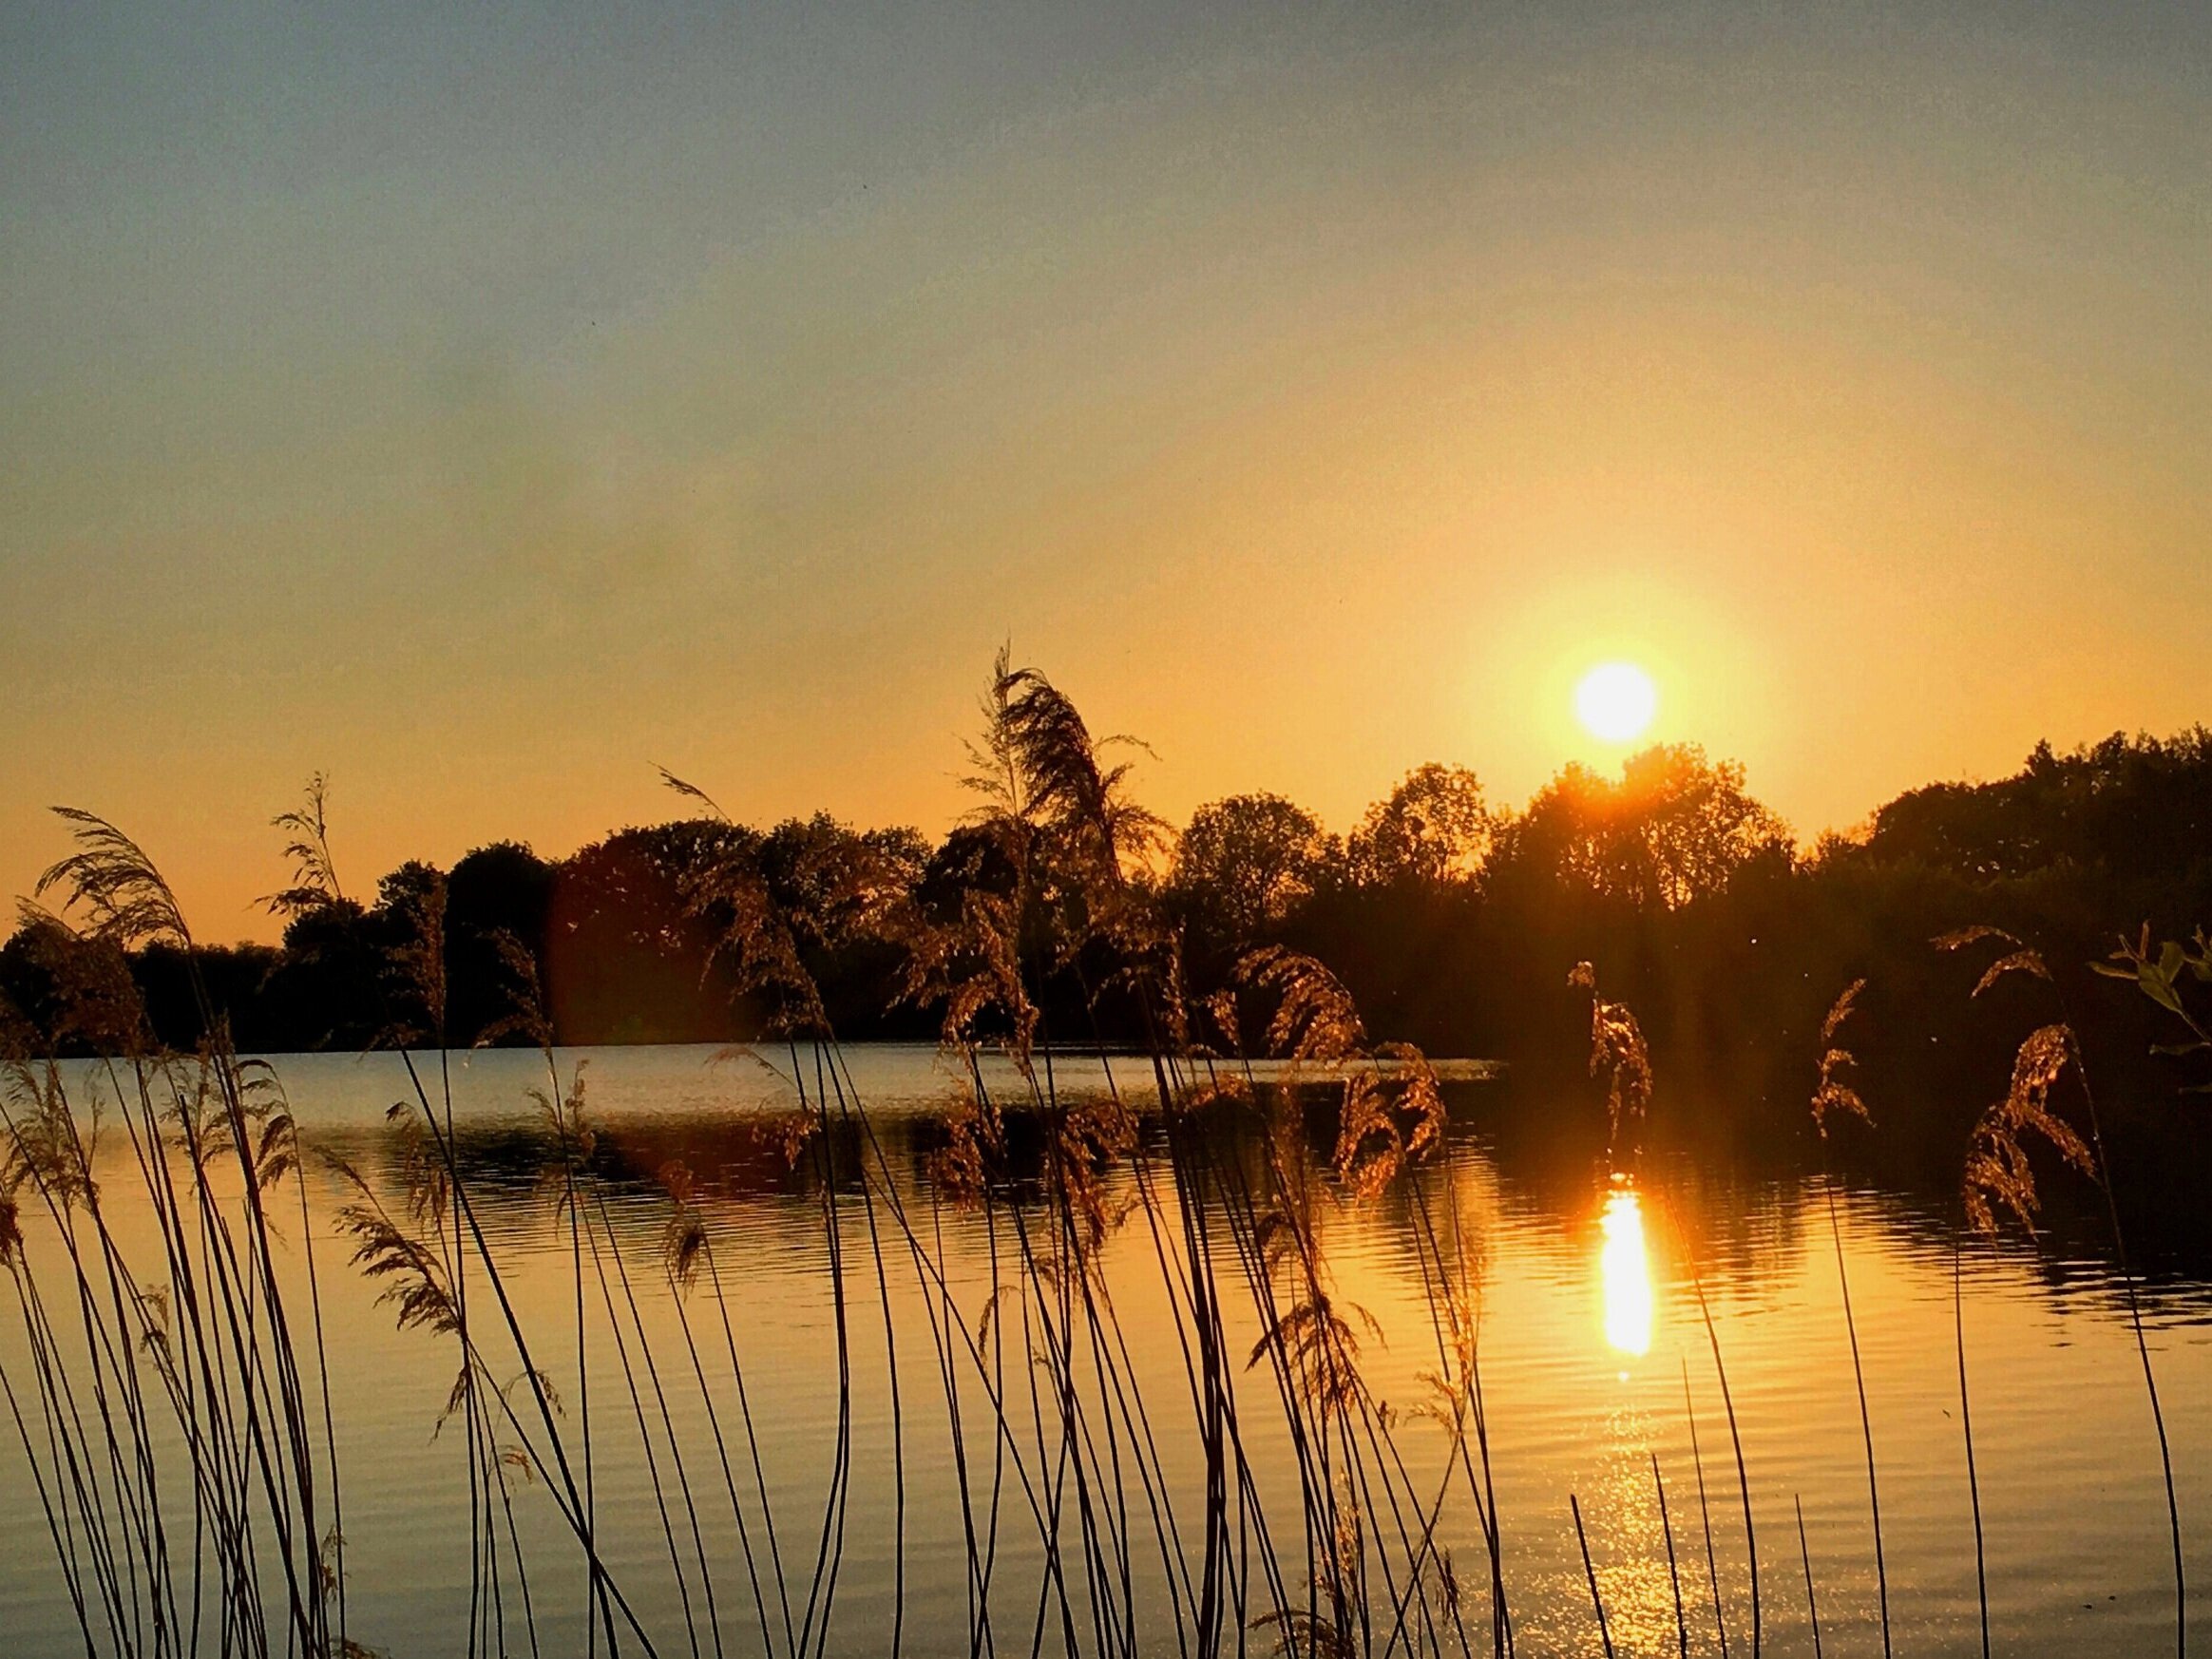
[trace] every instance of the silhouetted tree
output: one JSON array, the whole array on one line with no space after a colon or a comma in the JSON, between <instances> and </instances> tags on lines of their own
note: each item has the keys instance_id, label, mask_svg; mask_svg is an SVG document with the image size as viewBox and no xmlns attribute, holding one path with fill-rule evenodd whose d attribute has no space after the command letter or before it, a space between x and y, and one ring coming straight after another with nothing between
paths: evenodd
<instances>
[{"instance_id":1,"label":"silhouetted tree","mask_svg":"<svg viewBox=\"0 0 2212 1659\"><path fill-rule=\"evenodd\" d=\"M302 887L291 895L281 951L255 999L269 1022L291 1038L296 1046L321 1049L358 1049L377 1039L386 1020L384 979L391 943L378 920L349 899L311 897L315 889Z\"/></svg>"},{"instance_id":2,"label":"silhouetted tree","mask_svg":"<svg viewBox=\"0 0 2212 1659\"><path fill-rule=\"evenodd\" d=\"M689 883L707 863L756 849L760 837L749 830L703 819L623 830L580 849L557 868L546 930L543 976L550 1014L561 1039L571 1042L728 1040L744 1034L726 973L718 973L710 960L721 922L692 909Z\"/></svg>"},{"instance_id":3,"label":"silhouetted tree","mask_svg":"<svg viewBox=\"0 0 2212 1659\"><path fill-rule=\"evenodd\" d=\"M1786 826L1745 791L1743 768L1733 761L1711 763L1696 745L1657 746L1630 758L1616 781L1577 764L1569 765L1502 832L1498 868L1646 910L1674 910L1724 890L1740 870L1759 860L1787 869L1792 853Z\"/></svg>"},{"instance_id":4,"label":"silhouetted tree","mask_svg":"<svg viewBox=\"0 0 2212 1659\"><path fill-rule=\"evenodd\" d=\"M2212 916L2212 733L2107 740L2063 754L2040 744L2013 776L1915 789L1801 858L1737 767L1683 745L1648 750L1612 776L1571 765L1515 816L1494 811L1464 768L1418 767L1339 844L1308 811L1275 794L1236 795L1198 809L1158 887L1146 850L1157 824L1130 795L1130 774L1051 682L1000 660L984 699L984 734L970 753L979 810L933 847L912 829L858 830L824 813L756 830L712 816L619 831L553 866L514 842L477 849L452 871L445 914L450 1041L467 1044L511 1011L514 977L496 942L505 934L532 953L562 1041L726 1040L757 1035L792 1010L744 955L748 902L776 918L820 1016L847 1038L930 1036L947 1009L975 1036L1078 1042L1137 1036L1152 987L1220 988L1253 943L1279 944L1325 961L1356 999L1376 1039L1515 1058L1516 1075L1548 1091L1545 1065L1579 1070L1590 1011L1566 980L1586 960L1638 1014L1661 1069L1696 1066L1721 1086L1682 1093L1705 1101L1803 1098L1802 1068L1835 990L1858 979L1869 1096L1972 1101L1984 1085L1976 1020L2004 1023L2006 988L1969 1000L1927 940L1969 924L1993 924L2036 944L2090 1028L2114 1030L2139 1065L2161 1035L2088 974L2122 926L2181 941ZM124 958L158 1038L187 1049L206 1036L196 977L243 1048L267 1052L367 1042L393 1019L391 955L414 937L414 913L446 879L420 861L387 873L366 911L342 890L328 852L319 784L282 826L293 882L271 902L287 922L281 948L151 945ZM0 990L20 1024L51 1019L56 940L24 928L0 946ZM1884 1147L1940 1146L1957 1126L1885 1116Z\"/></svg>"},{"instance_id":5,"label":"silhouetted tree","mask_svg":"<svg viewBox=\"0 0 2212 1659\"><path fill-rule=\"evenodd\" d=\"M1257 940L1306 902L1339 849L1313 815L1278 794L1251 792L1198 807L1177 843L1167 889L1175 908L1206 942L1231 945Z\"/></svg>"},{"instance_id":6,"label":"silhouetted tree","mask_svg":"<svg viewBox=\"0 0 2212 1659\"><path fill-rule=\"evenodd\" d=\"M500 842L471 850L456 863L448 876L445 925L448 1041L465 1047L513 1013L513 978L499 945L502 936L511 939L534 958L543 960L555 869L523 843Z\"/></svg>"},{"instance_id":7,"label":"silhouetted tree","mask_svg":"<svg viewBox=\"0 0 2212 1659\"><path fill-rule=\"evenodd\" d=\"M1880 863L1912 860L1978 879L2019 877L2065 866L2129 881L2159 877L2212 859L2212 732L2198 726L2168 740L2116 734L2061 756L2047 743L2037 744L2018 774L1985 784L1939 783L1909 791L1876 812L1864 850Z\"/></svg>"},{"instance_id":8,"label":"silhouetted tree","mask_svg":"<svg viewBox=\"0 0 2212 1659\"><path fill-rule=\"evenodd\" d=\"M433 865L422 860L408 860L379 879L376 912L388 925L410 914L431 896L446 879L445 874Z\"/></svg>"},{"instance_id":9,"label":"silhouetted tree","mask_svg":"<svg viewBox=\"0 0 2212 1659\"><path fill-rule=\"evenodd\" d=\"M1473 771L1431 762L1413 770L1385 799L1370 808L1345 843L1345 863L1351 882L1361 887L1466 882L1476 879L1491 850L1497 825Z\"/></svg>"}]
</instances>

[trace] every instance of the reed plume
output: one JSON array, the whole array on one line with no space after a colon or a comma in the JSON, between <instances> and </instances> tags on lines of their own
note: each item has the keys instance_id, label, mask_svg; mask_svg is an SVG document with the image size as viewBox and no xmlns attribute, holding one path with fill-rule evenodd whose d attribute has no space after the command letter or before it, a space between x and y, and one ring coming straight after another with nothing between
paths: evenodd
<instances>
[{"instance_id":1,"label":"reed plume","mask_svg":"<svg viewBox=\"0 0 2212 1659\"><path fill-rule=\"evenodd\" d=\"M270 824L289 836L281 851L292 867L291 885L260 900L262 906L276 915L296 917L346 902L328 836L328 778L319 771L308 778L301 806L277 814Z\"/></svg>"},{"instance_id":2,"label":"reed plume","mask_svg":"<svg viewBox=\"0 0 2212 1659\"><path fill-rule=\"evenodd\" d=\"M1983 1231L1994 1230L1993 1198L2031 1229L2039 1200L2023 1140L2031 1132L2041 1136L2068 1162L2096 1181L2104 1199L2161 1459L2175 1592L2176 1659L2185 1659L2187 1641L2186 1584L2182 1532L2169 1437L2142 1319L2136 1278L2129 1262L2098 1109L2074 1027L2059 995L2060 1020L2033 1030L2016 1050L2010 1087L2004 1099L1983 1113L1970 1142L1964 1179L1969 1218ZM2009 973L2023 972L2058 989L2041 953L2003 929L1975 925L1935 940L1940 949L1955 950L1986 941L1998 942L2003 951L1982 973L1972 993L1976 998ZM2079 1089L2090 1135L2087 1142L2050 1107L2050 1090L2070 1068ZM2136 969L2139 982L2161 982L2170 993L2177 958L2172 950L2162 951L2158 969L2147 974L2147 932L2132 957L2124 940L2119 959Z\"/></svg>"},{"instance_id":3,"label":"reed plume","mask_svg":"<svg viewBox=\"0 0 2212 1659\"><path fill-rule=\"evenodd\" d=\"M84 919L81 929L46 911L27 910L27 948L48 967L55 1006L42 1035L19 1012L0 1020L7 1035L4 1253L32 1356L29 1390L48 1431L44 1456L29 1437L13 1380L6 1389L89 1653L98 1624L116 1653L192 1651L206 1618L257 1655L274 1645L320 1657L357 1650L344 1630L334 1439L316 1445L309 1402L324 1373L319 1330L312 1357L298 1347L275 1263L276 1228L264 1199L298 1165L297 1133L279 1093L235 1051L200 972L194 943L173 892L140 845L105 819L61 809L76 847L37 884ZM164 1284L146 1285L110 1225L95 1168L105 1125L99 1092L79 1111L51 1049L33 1058L40 1036L50 1045L77 1041L103 1053L120 1131L152 1205ZM177 949L203 1033L198 1054L171 1057L155 1045L121 952L157 942ZM85 1341L74 1365L55 1346L54 1308L27 1250L21 1216L26 1196L34 1199L63 1257L65 1293ZM173 1502L189 1504L190 1540L175 1530Z\"/></svg>"},{"instance_id":4,"label":"reed plume","mask_svg":"<svg viewBox=\"0 0 2212 1659\"><path fill-rule=\"evenodd\" d=\"M1876 1456L1862 1363L1835 1197L1833 1177L1823 1185L1838 1268L1840 1290L1850 1345L1865 1452L1877 1573L1878 1603L1885 1659L1891 1651L1890 1609ZM1831 1006L1821 1030L1821 1054L1818 1082L1810 1102L1811 1116L1824 1145L1829 1135L1828 1118L1833 1112L1848 1115L1870 1126L1873 1120L1865 1102L1848 1077L1857 1071L1856 1055L1840 1044L1840 1033L1867 982L1862 978L1849 983ZM1811 1596L1808 1566L1808 1603Z\"/></svg>"},{"instance_id":5,"label":"reed plume","mask_svg":"<svg viewBox=\"0 0 2212 1659\"><path fill-rule=\"evenodd\" d=\"M1608 999L1599 991L1596 969L1585 960L1569 971L1568 983L1591 993L1591 1029L1590 1075L1608 1078L1609 1154L1616 1155L1623 1123L1639 1123L1647 1113L1651 1096L1652 1080L1649 1050L1636 1017L1625 1002Z\"/></svg>"}]
</instances>

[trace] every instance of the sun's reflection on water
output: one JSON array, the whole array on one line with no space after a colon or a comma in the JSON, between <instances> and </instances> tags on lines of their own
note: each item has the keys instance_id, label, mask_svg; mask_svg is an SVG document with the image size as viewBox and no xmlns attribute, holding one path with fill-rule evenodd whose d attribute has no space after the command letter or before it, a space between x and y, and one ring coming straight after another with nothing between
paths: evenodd
<instances>
[{"instance_id":1,"label":"sun's reflection on water","mask_svg":"<svg viewBox=\"0 0 2212 1659\"><path fill-rule=\"evenodd\" d=\"M1634 1188L1618 1178L1608 1194L1600 1219L1602 1241L1599 1263L1602 1290L1605 1337L1611 1347L1621 1353L1640 1358L1650 1350L1654 1314L1654 1302L1640 1199Z\"/></svg>"}]
</instances>

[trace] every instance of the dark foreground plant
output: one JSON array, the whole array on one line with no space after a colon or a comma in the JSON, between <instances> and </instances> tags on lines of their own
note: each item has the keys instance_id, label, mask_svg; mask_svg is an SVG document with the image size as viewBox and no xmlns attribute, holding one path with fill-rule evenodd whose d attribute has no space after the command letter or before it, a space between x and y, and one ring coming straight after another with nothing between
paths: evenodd
<instances>
[{"instance_id":1,"label":"dark foreground plant","mask_svg":"<svg viewBox=\"0 0 2212 1659\"><path fill-rule=\"evenodd\" d=\"M826 1655L913 1648L909 1482L928 1469L951 1485L970 1659L993 1654L1512 1654L1516 1639L1482 1371L1481 1244L1452 1200L1442 1083L1420 1050L1375 1040L1344 982L1312 955L1245 940L1216 982L1196 984L1150 871L1157 823L1130 798L1127 771L1052 681L1001 658L985 691L963 864L917 883L899 848L823 821L774 839L739 831L700 791L684 924L716 943L716 965L798 1105L755 1124L820 1266L835 1377L825 1456L810 1489L772 1480L779 1425L755 1413L758 1364L715 1170L658 1159L623 1174L624 1136L587 1113L583 1072L555 1049L540 963L514 939L449 941L441 884L413 887L376 1022L409 1079L373 1175L313 1157L268 1068L238 1058L202 987L206 1047L185 1056L154 1048L120 950L153 938L194 951L172 897L138 849L100 820L72 816L79 850L48 877L81 925L40 920L64 1020L11 1020L0 1238L27 1357L0 1380L86 1654L353 1654L313 1210L297 1189L306 1318L287 1305L272 1196L307 1163L345 1183L335 1223L399 1325L453 1369L439 1432L467 1482L468 1624L450 1638L473 1656L557 1650L550 1605L581 1606L583 1653ZM521 1262L489 1226L447 1052L445 964L459 946L494 954L510 980L512 1014L486 1034L537 1046L538 1206L563 1281L535 1326L513 1289ZM861 945L884 953L903 1001L933 1011L956 1099L934 1120L919 1173L885 1141L838 1038L819 964ZM1978 1219L2034 1203L2027 1137L2071 1149L2050 1092L2079 1057L2058 1026L2022 1045L2011 1092L1977 1125L1965 1188ZM1418 1409L1378 1392L1379 1325L1330 1244L1347 1212L1391 1215L1436 1345ZM1651 1059L1633 1014L1585 963L1593 1071L1607 1082L1609 1176L1634 1173L1651 1091ZM343 906L318 782L284 828L294 877L273 902L294 919ZM858 1628L846 1562L868 1483L889 1494L888 1605L880 1628ZM1703 1279L1695 1284L1740 1479L1753 1654L1765 1635L1748 1458ZM1872 1421L1832 1186L1829 1215L1855 1361L1886 1649L1889 1607ZM156 1216L159 1260L132 1262L100 1188L121 1167ZM1840 1041L1849 991L1825 1026L1815 1117L1863 1113ZM1730 1641L1694 1415L1688 1423L1718 1647ZM1651 1457L1679 1651L1693 1646L1666 1486ZM610 1538L604 1476L612 1459L638 1476L637 1537ZM1615 1640L1577 1495L1571 1517L1603 1649ZM60 1047L98 1051L114 1117L72 1086ZM963 1211L986 1256L981 1282L947 1242L947 1217ZM887 1457L875 1467L861 1433L881 1398ZM1486 1569L1462 1574L1450 1544L1478 1535ZM1104 1087L1066 1087L1077 1053ZM1801 1510L1808 1614L1821 1638ZM658 1261L635 1249L641 1211Z\"/></svg>"},{"instance_id":2,"label":"dark foreground plant","mask_svg":"<svg viewBox=\"0 0 2212 1659\"><path fill-rule=\"evenodd\" d=\"M2160 1455L2168 1522L2175 1597L2176 1659L2185 1659L2187 1625L2183 1537L2169 1438L2144 1326L2136 1279L2129 1261L2095 1095L2083 1060L2076 1030L2042 953L2016 937L1993 926L1974 926L1937 938L1938 949L1956 950L1993 941L2001 952L1984 970L1971 993L1977 998L2009 975L2021 974L2047 984L2059 1007L2060 1020L2037 1027L2018 1045L2007 1094L1983 1113L1973 1133L1963 1180L1968 1219L1983 1232L1995 1230L1995 1205L2009 1211L2023 1226L2031 1227L2039 1200L2028 1149L2031 1136L2038 1137L2097 1184L2104 1201ZM2153 970L2143 946L2130 953L2124 942L2118 959L2148 991L2156 984L2172 991L2178 958L2170 947ZM2075 1081L2089 1133L2087 1142L2052 1106L2051 1092L2069 1074Z\"/></svg>"}]
</instances>

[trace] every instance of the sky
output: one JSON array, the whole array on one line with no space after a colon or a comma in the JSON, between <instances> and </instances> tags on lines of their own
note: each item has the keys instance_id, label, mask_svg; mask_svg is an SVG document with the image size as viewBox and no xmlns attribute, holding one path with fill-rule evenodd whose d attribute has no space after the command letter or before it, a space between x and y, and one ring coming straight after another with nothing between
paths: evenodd
<instances>
[{"instance_id":1,"label":"sky","mask_svg":"<svg viewBox=\"0 0 2212 1659\"><path fill-rule=\"evenodd\" d=\"M21 894L67 846L53 803L109 815L167 869L203 938L270 937L252 902L285 879L268 819L327 771L340 868L361 889L396 862L514 837L556 857L617 826L679 815L654 769L671 767L752 821L814 811L942 831L960 810L961 741L1000 643L1067 688L1098 728L1146 739L1140 789L1169 817L1232 791L1280 791L1341 828L1423 760L1471 765L1498 802L1519 804L1568 760L1618 761L1571 718L1574 678L1611 658L1644 664L1662 698L1652 735L1733 758L1805 840L1924 780L2005 774L2031 747L2212 719L2212 9L2194 4L1281 6L78 4L0 8L0 885Z\"/></svg>"}]
</instances>

